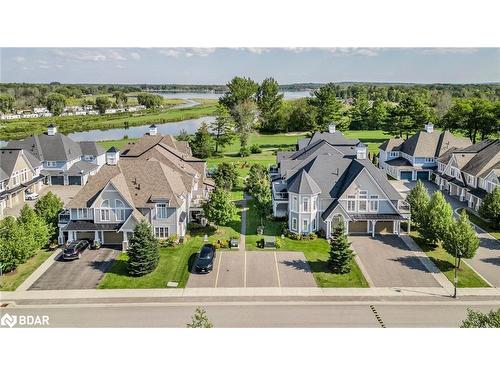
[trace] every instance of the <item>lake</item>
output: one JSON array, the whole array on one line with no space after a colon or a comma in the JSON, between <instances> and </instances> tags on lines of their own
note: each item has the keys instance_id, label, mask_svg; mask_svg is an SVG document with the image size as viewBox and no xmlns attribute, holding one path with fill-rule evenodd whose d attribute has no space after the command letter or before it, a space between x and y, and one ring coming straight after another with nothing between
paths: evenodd
<instances>
[{"instance_id":1,"label":"lake","mask_svg":"<svg viewBox=\"0 0 500 375\"><path fill-rule=\"evenodd\" d=\"M182 99L186 100L191 99L219 99L223 94L219 93L207 92L157 92L157 94L169 99ZM284 95L284 99L297 99L310 96L311 91L284 91L280 92Z\"/></svg>"}]
</instances>

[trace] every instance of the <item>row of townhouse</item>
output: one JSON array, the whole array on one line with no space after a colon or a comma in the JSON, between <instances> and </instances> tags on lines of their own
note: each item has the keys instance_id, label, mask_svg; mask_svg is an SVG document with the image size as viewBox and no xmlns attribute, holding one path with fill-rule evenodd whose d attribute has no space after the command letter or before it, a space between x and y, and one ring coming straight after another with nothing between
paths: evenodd
<instances>
[{"instance_id":1,"label":"row of townhouse","mask_svg":"<svg viewBox=\"0 0 500 375\"><path fill-rule=\"evenodd\" d=\"M45 107L36 107L31 110L24 110L16 111L16 113L4 113L0 114L0 120L8 120L21 119L34 118L51 117L54 115ZM95 115L99 115L99 111L96 110L93 105L86 105L82 106L66 106L61 114L62 117L80 116ZM105 114L110 114L141 111L147 108L143 105L137 105L133 106L106 109Z\"/></svg>"},{"instance_id":2,"label":"row of townhouse","mask_svg":"<svg viewBox=\"0 0 500 375\"><path fill-rule=\"evenodd\" d=\"M323 229L328 239L333 229L340 221L344 222L347 233L360 233L367 234L386 233L401 234L401 221L409 221L409 208L402 197L388 181L385 175L367 159L367 147L357 139L346 139L332 124L327 132L318 132L309 137L298 141L296 151L278 153L276 166L271 167L273 215L277 217L288 217L288 230L297 233L306 234Z\"/></svg>"},{"instance_id":3,"label":"row of townhouse","mask_svg":"<svg viewBox=\"0 0 500 375\"><path fill-rule=\"evenodd\" d=\"M130 238L136 225L143 220L151 224L156 237L163 239L172 235L185 236L188 222L201 218L203 200L208 198L209 191L214 187L213 181L206 176L206 162L193 157L187 142L175 140L172 136L158 135L156 127L151 125L149 134L137 141L127 145L121 153L114 146L106 152L106 163L97 174L91 177L86 185L67 205L59 217L59 244L76 239L88 239L108 246L113 245L127 249Z\"/></svg>"}]
</instances>

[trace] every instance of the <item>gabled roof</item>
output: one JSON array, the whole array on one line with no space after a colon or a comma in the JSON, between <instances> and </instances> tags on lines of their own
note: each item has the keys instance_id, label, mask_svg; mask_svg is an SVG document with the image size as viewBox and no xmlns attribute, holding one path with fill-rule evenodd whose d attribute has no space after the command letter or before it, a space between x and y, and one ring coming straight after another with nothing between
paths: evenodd
<instances>
[{"instance_id":1,"label":"gabled roof","mask_svg":"<svg viewBox=\"0 0 500 375\"><path fill-rule=\"evenodd\" d=\"M298 174L291 179L288 191L293 193L304 194L311 194L313 195L321 193L321 190L317 184L307 172L303 168Z\"/></svg>"},{"instance_id":2,"label":"gabled roof","mask_svg":"<svg viewBox=\"0 0 500 375\"><path fill-rule=\"evenodd\" d=\"M79 142L82 154L85 155L90 155L97 156L101 155L105 153L105 151L98 143L91 141L82 141L80 142Z\"/></svg>"},{"instance_id":3,"label":"gabled roof","mask_svg":"<svg viewBox=\"0 0 500 375\"><path fill-rule=\"evenodd\" d=\"M21 149L9 148L0 149L0 181L10 178L14 170L17 160L24 155L25 160L32 169L39 167L41 165L39 161L34 156L27 152Z\"/></svg>"},{"instance_id":4,"label":"gabled roof","mask_svg":"<svg viewBox=\"0 0 500 375\"><path fill-rule=\"evenodd\" d=\"M402 143L400 147L400 150L409 155L416 157L440 157L448 150L454 147L460 148L469 146L471 144L470 140L466 138L456 137L448 131L441 132L432 132L420 131Z\"/></svg>"},{"instance_id":5,"label":"gabled roof","mask_svg":"<svg viewBox=\"0 0 500 375\"><path fill-rule=\"evenodd\" d=\"M500 140L487 140L479 143L473 148L479 150L473 158L462 168L462 172L475 176L481 175L485 173L489 173L494 166L500 161ZM467 152L473 147L469 147L460 151Z\"/></svg>"},{"instance_id":6,"label":"gabled roof","mask_svg":"<svg viewBox=\"0 0 500 375\"><path fill-rule=\"evenodd\" d=\"M405 141L401 138L392 138L383 142L379 147L381 150L389 152L392 151L399 151L401 144Z\"/></svg>"},{"instance_id":7,"label":"gabled roof","mask_svg":"<svg viewBox=\"0 0 500 375\"><path fill-rule=\"evenodd\" d=\"M331 144L334 145L354 146L359 143L359 140L346 138L340 131L336 131L332 133L328 132L315 132L310 138L306 138L298 142L299 148L303 148L299 146L301 145L304 147L320 140L324 140Z\"/></svg>"}]
</instances>

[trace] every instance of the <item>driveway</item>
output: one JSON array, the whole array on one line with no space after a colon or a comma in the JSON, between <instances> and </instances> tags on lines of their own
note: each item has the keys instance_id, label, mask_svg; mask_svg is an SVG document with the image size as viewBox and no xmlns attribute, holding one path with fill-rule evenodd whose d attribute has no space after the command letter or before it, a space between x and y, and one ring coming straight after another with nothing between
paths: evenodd
<instances>
[{"instance_id":1,"label":"driveway","mask_svg":"<svg viewBox=\"0 0 500 375\"><path fill-rule=\"evenodd\" d=\"M431 272L430 273L419 258L425 254L420 255L416 254L406 246L402 239L394 235L376 235L375 237L365 236L350 236L349 239L352 243L352 247L357 254L364 267L364 272L366 272L374 287L441 287Z\"/></svg>"},{"instance_id":2,"label":"driveway","mask_svg":"<svg viewBox=\"0 0 500 375\"><path fill-rule=\"evenodd\" d=\"M75 185L62 186L60 185L44 185L39 193L40 197L46 194L50 191L56 195L60 197L64 205L65 205L81 190L83 186ZM4 211L5 216L12 216L17 217L25 203L32 207L34 207L36 200L32 201L27 201L16 205L11 208L5 208Z\"/></svg>"},{"instance_id":3,"label":"driveway","mask_svg":"<svg viewBox=\"0 0 500 375\"><path fill-rule=\"evenodd\" d=\"M500 287L500 242L482 230L476 228L476 231L480 240L480 245L474 258L466 261L472 268L492 285L495 287ZM391 181L397 190L405 195L415 186L416 182L402 181ZM466 204L444 193L447 202L451 204L457 216L456 211L461 208L465 208ZM431 182L426 181L425 184L430 194L432 194L438 190L438 186Z\"/></svg>"},{"instance_id":4,"label":"driveway","mask_svg":"<svg viewBox=\"0 0 500 375\"><path fill-rule=\"evenodd\" d=\"M216 257L214 270L208 274L197 274L192 270L187 284L187 288L223 287L316 287L316 283L306 258L302 252L258 251L218 251Z\"/></svg>"},{"instance_id":5,"label":"driveway","mask_svg":"<svg viewBox=\"0 0 500 375\"><path fill-rule=\"evenodd\" d=\"M51 290L74 289L92 289L96 288L99 282L106 272L111 266L116 258L121 252L118 250L107 248L102 248L98 250L89 250L84 251L80 259L68 261L63 260L61 256L57 257L54 262L31 286L28 290Z\"/></svg>"}]
</instances>

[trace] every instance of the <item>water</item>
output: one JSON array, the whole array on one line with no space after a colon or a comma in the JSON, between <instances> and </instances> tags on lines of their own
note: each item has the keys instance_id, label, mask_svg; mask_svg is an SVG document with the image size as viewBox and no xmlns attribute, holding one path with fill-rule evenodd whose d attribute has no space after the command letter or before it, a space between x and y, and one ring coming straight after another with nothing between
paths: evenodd
<instances>
[{"instance_id":1,"label":"water","mask_svg":"<svg viewBox=\"0 0 500 375\"><path fill-rule=\"evenodd\" d=\"M92 130L67 134L71 139L78 142L83 141L100 141L121 139L127 136L130 138L140 138L149 132L150 125L145 125L141 126L138 126L126 128L120 128L104 130ZM166 135L178 135L182 128L192 135L200 127L202 122L210 123L214 121L215 117L211 116L207 116L201 118L161 124L156 124L157 129L159 134Z\"/></svg>"},{"instance_id":2,"label":"water","mask_svg":"<svg viewBox=\"0 0 500 375\"><path fill-rule=\"evenodd\" d=\"M204 92L158 92L157 94L169 99L182 99L186 100L191 99L219 99L223 95L222 93ZM284 95L284 99L297 99L310 96L310 91L284 91L280 92Z\"/></svg>"}]
</instances>

